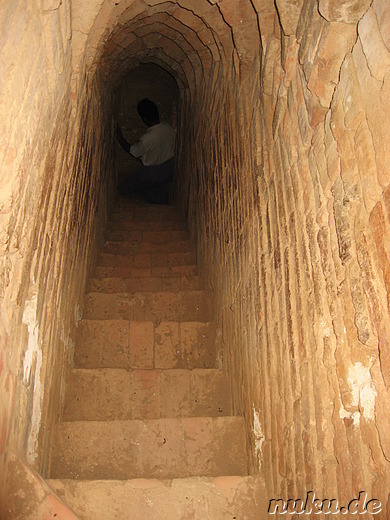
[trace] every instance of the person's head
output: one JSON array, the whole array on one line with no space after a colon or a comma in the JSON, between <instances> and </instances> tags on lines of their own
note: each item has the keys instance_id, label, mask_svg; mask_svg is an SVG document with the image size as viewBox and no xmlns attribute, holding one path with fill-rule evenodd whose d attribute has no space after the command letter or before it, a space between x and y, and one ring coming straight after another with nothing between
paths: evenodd
<instances>
[{"instance_id":1,"label":"person's head","mask_svg":"<svg viewBox=\"0 0 390 520\"><path fill-rule=\"evenodd\" d=\"M159 114L158 109L155 103L149 99L145 98L138 102L137 109L138 113L146 125L151 126L159 123Z\"/></svg>"}]
</instances>

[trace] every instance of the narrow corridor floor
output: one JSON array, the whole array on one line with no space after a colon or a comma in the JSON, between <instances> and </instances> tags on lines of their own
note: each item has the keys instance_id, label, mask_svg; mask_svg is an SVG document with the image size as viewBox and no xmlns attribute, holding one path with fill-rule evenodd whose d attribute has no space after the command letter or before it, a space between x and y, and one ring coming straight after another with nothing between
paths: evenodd
<instances>
[{"instance_id":1,"label":"narrow corridor floor","mask_svg":"<svg viewBox=\"0 0 390 520\"><path fill-rule=\"evenodd\" d=\"M212 320L212 295L203 287L185 225L172 207L154 206L120 200L108 225L104 250L100 253L94 275L89 281L82 320L78 328L74 368L70 371L62 421L57 426L51 461L51 487L82 520L208 520L258 520L266 515L264 486L260 478L247 475L246 440L243 417L231 415L229 384L225 372L219 367L215 324Z\"/></svg>"}]
</instances>

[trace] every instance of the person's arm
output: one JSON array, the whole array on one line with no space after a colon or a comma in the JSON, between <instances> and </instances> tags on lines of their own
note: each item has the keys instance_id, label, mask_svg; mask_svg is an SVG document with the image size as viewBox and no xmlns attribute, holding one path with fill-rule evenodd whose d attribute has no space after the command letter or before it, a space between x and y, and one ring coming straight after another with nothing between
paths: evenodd
<instances>
[{"instance_id":1,"label":"person's arm","mask_svg":"<svg viewBox=\"0 0 390 520\"><path fill-rule=\"evenodd\" d=\"M131 147L130 143L127 142L123 136L123 135L118 123L117 122L116 129L116 136L118 141L124 150L130 154L130 147Z\"/></svg>"}]
</instances>

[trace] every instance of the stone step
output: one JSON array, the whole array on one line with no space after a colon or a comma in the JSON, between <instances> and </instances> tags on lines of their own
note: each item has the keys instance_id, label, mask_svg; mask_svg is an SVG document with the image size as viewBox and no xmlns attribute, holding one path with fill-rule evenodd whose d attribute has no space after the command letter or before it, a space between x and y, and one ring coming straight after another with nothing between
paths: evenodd
<instances>
[{"instance_id":1,"label":"stone step","mask_svg":"<svg viewBox=\"0 0 390 520\"><path fill-rule=\"evenodd\" d=\"M124 228L116 229L119 225L113 225L105 234L107 241L120 242L141 243L145 243L155 245L182 242L188 242L189 240L188 232L185 230L170 230L166 231L156 230L142 230L136 225L134 225L134 229L122 229Z\"/></svg>"},{"instance_id":2,"label":"stone step","mask_svg":"<svg viewBox=\"0 0 390 520\"><path fill-rule=\"evenodd\" d=\"M120 369L72 369L68 377L63 420L68 421L109 421L116 420L203 416L226 416L231 413L230 394L228 380L224 371L213 369L130 370Z\"/></svg>"},{"instance_id":3,"label":"stone step","mask_svg":"<svg viewBox=\"0 0 390 520\"><path fill-rule=\"evenodd\" d=\"M161 278L186 277L197 276L198 274L196 265L181 265L177 266L159 266L141 267L119 266L96 267L94 276L98 278L110 277L135 278Z\"/></svg>"},{"instance_id":4,"label":"stone step","mask_svg":"<svg viewBox=\"0 0 390 520\"><path fill-rule=\"evenodd\" d=\"M118 215L118 220L111 219L107 224L106 236L110 236L112 231L140 231L161 232L178 231L185 232L187 237L188 237L186 224L180 221L160 219L152 220L136 220L128 219L127 215L122 216Z\"/></svg>"},{"instance_id":5,"label":"stone step","mask_svg":"<svg viewBox=\"0 0 390 520\"><path fill-rule=\"evenodd\" d=\"M129 206L116 206L114 210L110 215L110 219L111 221L127 219L138 221L174 221L183 222L183 218L179 211L171 206L159 206L146 206L142 207L138 206L133 207Z\"/></svg>"},{"instance_id":6,"label":"stone step","mask_svg":"<svg viewBox=\"0 0 390 520\"><path fill-rule=\"evenodd\" d=\"M87 292L94 292L117 293L129 292L127 293L138 292L163 292L170 291L174 292L190 290L191 291L203 290L203 279L199 276L184 276L182 277L148 277L138 278L132 277L128 278L114 277L90 278L87 285Z\"/></svg>"},{"instance_id":7,"label":"stone step","mask_svg":"<svg viewBox=\"0 0 390 520\"><path fill-rule=\"evenodd\" d=\"M111 239L105 242L102 253L116 255L123 255L148 254L152 255L161 254L170 254L174 253L179 254L186 254L191 253L194 259L195 257L191 242L188 240L178 240L172 241L168 240L163 242L151 242L143 240L139 241L135 240L131 241L115 240Z\"/></svg>"},{"instance_id":8,"label":"stone step","mask_svg":"<svg viewBox=\"0 0 390 520\"><path fill-rule=\"evenodd\" d=\"M115 481L102 480L98 481L52 480L47 481L56 494L73 509L82 520L111 520L115 519L148 520L260 520L268 517L267 512L268 505L265 486L261 477L225 476L216 478L196 477L170 480L142 479Z\"/></svg>"},{"instance_id":9,"label":"stone step","mask_svg":"<svg viewBox=\"0 0 390 520\"><path fill-rule=\"evenodd\" d=\"M89 421L60 422L55 429L51 464L50 478L95 479L168 478L177 478L198 476L247 475L245 423L242 417L196 417L194 418L173 418L103 422Z\"/></svg>"},{"instance_id":10,"label":"stone step","mask_svg":"<svg viewBox=\"0 0 390 520\"><path fill-rule=\"evenodd\" d=\"M199 291L157 292L122 293L107 293L91 292L86 294L84 305L84 318L88 319L103 320L121 319L139 321L151 321L155 322L176 320L181 321L196 321L205 322L209 321L212 315L211 296L210 291L203 290Z\"/></svg>"},{"instance_id":11,"label":"stone step","mask_svg":"<svg viewBox=\"0 0 390 520\"><path fill-rule=\"evenodd\" d=\"M191 266L196 264L195 254L191 251L186 251L182 252L176 252L166 253L152 252L128 254L99 253L97 260L97 267L128 267L138 269L152 269L156 267L167 267L167 268L179 266Z\"/></svg>"},{"instance_id":12,"label":"stone step","mask_svg":"<svg viewBox=\"0 0 390 520\"><path fill-rule=\"evenodd\" d=\"M82 320L79 324L76 336L76 345L74 359L75 367L82 368L141 368L160 369L183 368L217 368L216 351L216 323L186 322L163 322L156 324L152 322L131 322L123 320Z\"/></svg>"}]
</instances>

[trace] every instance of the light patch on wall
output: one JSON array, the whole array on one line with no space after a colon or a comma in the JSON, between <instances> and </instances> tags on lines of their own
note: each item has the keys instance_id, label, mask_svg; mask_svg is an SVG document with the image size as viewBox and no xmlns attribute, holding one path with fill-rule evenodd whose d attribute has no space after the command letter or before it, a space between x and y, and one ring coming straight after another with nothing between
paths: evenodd
<instances>
[{"instance_id":1,"label":"light patch on wall","mask_svg":"<svg viewBox=\"0 0 390 520\"><path fill-rule=\"evenodd\" d=\"M339 416L341 419L348 418L352 418L354 426L360 425L360 418L362 417L367 420L373 420L375 413L375 401L377 394L371 375L369 368L365 366L360 362L356 362L350 367L348 373L348 382L351 390L352 398L351 406L354 407L359 408L359 411L349 412L342 407L339 412Z\"/></svg>"},{"instance_id":2,"label":"light patch on wall","mask_svg":"<svg viewBox=\"0 0 390 520\"><path fill-rule=\"evenodd\" d=\"M42 364L42 352L39 346L39 328L37 322L37 296L35 293L31 299L26 302L23 317L23 323L27 325L28 333L28 346L24 357L23 370L25 384L30 384L31 373L35 363L33 394L33 401L32 416L27 444L27 459L28 463L33 464L37 456L38 438L41 420L41 409L42 387L40 375Z\"/></svg>"},{"instance_id":3,"label":"light patch on wall","mask_svg":"<svg viewBox=\"0 0 390 520\"><path fill-rule=\"evenodd\" d=\"M354 406L359 406L359 408L363 417L368 420L373 420L375 411L375 399L377 394L371 375L369 368L365 366L360 362L358 362L349 367L348 378L349 385L352 391L353 403Z\"/></svg>"},{"instance_id":4,"label":"light patch on wall","mask_svg":"<svg viewBox=\"0 0 390 520\"><path fill-rule=\"evenodd\" d=\"M216 338L217 351L216 356L216 366L219 370L223 370L224 368L224 355L223 342L222 333L220 329L221 328L218 328Z\"/></svg>"},{"instance_id":5,"label":"light patch on wall","mask_svg":"<svg viewBox=\"0 0 390 520\"><path fill-rule=\"evenodd\" d=\"M74 311L74 317L76 326L78 326L78 324L82 319L82 312L83 312L79 305L76 305Z\"/></svg>"},{"instance_id":6,"label":"light patch on wall","mask_svg":"<svg viewBox=\"0 0 390 520\"><path fill-rule=\"evenodd\" d=\"M262 452L262 445L264 441L264 434L263 434L259 417L259 413L255 409L253 406L253 432L255 440L255 453L258 460L259 466L259 470L261 466Z\"/></svg>"},{"instance_id":7,"label":"light patch on wall","mask_svg":"<svg viewBox=\"0 0 390 520\"><path fill-rule=\"evenodd\" d=\"M324 338L328 338L332 335L333 331L333 329L331 325L326 319L325 317L321 317L321 318L319 321L320 326L322 331L322 334Z\"/></svg>"},{"instance_id":8,"label":"light patch on wall","mask_svg":"<svg viewBox=\"0 0 390 520\"><path fill-rule=\"evenodd\" d=\"M67 363L71 366L73 366L74 354L75 345L70 336L70 335L65 332L65 327L63 321L61 324L61 334L60 338L64 345L64 359L66 356Z\"/></svg>"},{"instance_id":9,"label":"light patch on wall","mask_svg":"<svg viewBox=\"0 0 390 520\"><path fill-rule=\"evenodd\" d=\"M23 317L23 323L28 327L28 345L25 353L23 366L24 382L29 385L31 369L39 350L38 343L38 339L39 331L38 326L36 323L37 299L36 293L31 299L26 302Z\"/></svg>"},{"instance_id":10,"label":"light patch on wall","mask_svg":"<svg viewBox=\"0 0 390 520\"><path fill-rule=\"evenodd\" d=\"M340 419L344 419L347 418L352 419L353 425L357 427L360 423L360 415L359 411L352 412L348 412L344 407L340 407L339 415Z\"/></svg>"}]
</instances>

